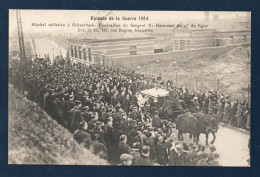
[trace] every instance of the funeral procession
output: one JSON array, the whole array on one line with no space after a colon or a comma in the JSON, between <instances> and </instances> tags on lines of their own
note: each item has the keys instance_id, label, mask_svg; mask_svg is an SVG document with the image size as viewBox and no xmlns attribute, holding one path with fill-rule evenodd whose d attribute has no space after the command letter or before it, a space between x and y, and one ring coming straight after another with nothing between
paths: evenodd
<instances>
[{"instance_id":1,"label":"funeral procession","mask_svg":"<svg viewBox=\"0 0 260 177\"><path fill-rule=\"evenodd\" d=\"M9 10L8 123L8 164L96 165L137 166L250 166L251 74L251 12L171 11L166 12L152 11L120 11L20 10Z\"/></svg>"}]
</instances>

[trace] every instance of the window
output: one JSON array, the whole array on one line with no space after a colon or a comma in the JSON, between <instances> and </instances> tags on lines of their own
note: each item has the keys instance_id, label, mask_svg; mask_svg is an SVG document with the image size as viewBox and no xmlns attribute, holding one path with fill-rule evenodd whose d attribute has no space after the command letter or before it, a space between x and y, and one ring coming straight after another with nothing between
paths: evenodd
<instances>
[{"instance_id":1,"label":"window","mask_svg":"<svg viewBox=\"0 0 260 177\"><path fill-rule=\"evenodd\" d=\"M79 47L79 59L82 59L81 51L81 47Z\"/></svg>"},{"instance_id":2,"label":"window","mask_svg":"<svg viewBox=\"0 0 260 177\"><path fill-rule=\"evenodd\" d=\"M230 44L234 44L234 36L230 36Z\"/></svg>"},{"instance_id":3,"label":"window","mask_svg":"<svg viewBox=\"0 0 260 177\"><path fill-rule=\"evenodd\" d=\"M180 43L180 50L185 50L185 45L186 41L185 40L181 40Z\"/></svg>"},{"instance_id":4,"label":"window","mask_svg":"<svg viewBox=\"0 0 260 177\"><path fill-rule=\"evenodd\" d=\"M247 42L246 35L243 35L243 42Z\"/></svg>"},{"instance_id":5,"label":"window","mask_svg":"<svg viewBox=\"0 0 260 177\"><path fill-rule=\"evenodd\" d=\"M216 46L220 46L220 39L216 39Z\"/></svg>"},{"instance_id":6,"label":"window","mask_svg":"<svg viewBox=\"0 0 260 177\"><path fill-rule=\"evenodd\" d=\"M85 62L86 60L86 50L87 49L83 48L83 55Z\"/></svg>"},{"instance_id":7,"label":"window","mask_svg":"<svg viewBox=\"0 0 260 177\"><path fill-rule=\"evenodd\" d=\"M92 62L91 53L91 49L89 47L88 50L89 62Z\"/></svg>"},{"instance_id":8,"label":"window","mask_svg":"<svg viewBox=\"0 0 260 177\"><path fill-rule=\"evenodd\" d=\"M77 58L77 47L76 46L74 47L75 53L75 58Z\"/></svg>"},{"instance_id":9,"label":"window","mask_svg":"<svg viewBox=\"0 0 260 177\"><path fill-rule=\"evenodd\" d=\"M129 49L129 54L132 55L136 55L137 54L136 50L136 46L130 46Z\"/></svg>"},{"instance_id":10,"label":"window","mask_svg":"<svg viewBox=\"0 0 260 177\"><path fill-rule=\"evenodd\" d=\"M71 57L74 57L73 46L71 46Z\"/></svg>"},{"instance_id":11,"label":"window","mask_svg":"<svg viewBox=\"0 0 260 177\"><path fill-rule=\"evenodd\" d=\"M178 40L175 40L175 50L178 50Z\"/></svg>"},{"instance_id":12,"label":"window","mask_svg":"<svg viewBox=\"0 0 260 177\"><path fill-rule=\"evenodd\" d=\"M191 41L187 40L187 49L191 48L190 47L190 42Z\"/></svg>"}]
</instances>

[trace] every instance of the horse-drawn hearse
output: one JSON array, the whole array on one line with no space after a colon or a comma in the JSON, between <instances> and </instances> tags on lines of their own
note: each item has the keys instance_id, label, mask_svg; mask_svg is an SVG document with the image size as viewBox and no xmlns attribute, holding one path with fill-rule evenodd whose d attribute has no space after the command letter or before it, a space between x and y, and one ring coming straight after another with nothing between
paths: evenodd
<instances>
[{"instance_id":1,"label":"horse-drawn hearse","mask_svg":"<svg viewBox=\"0 0 260 177\"><path fill-rule=\"evenodd\" d=\"M216 136L215 135L218 129L218 124L215 118L211 115L199 112L197 113L190 113L185 107L184 101L180 100L173 96L171 94L169 91L161 88L154 88L150 89L144 90L137 96L139 107L143 110L144 114L147 114L153 116L153 112L158 111L159 113L159 117L163 120L167 120L162 122L166 123L165 124L165 128L166 132L170 133L172 132L170 127L175 127L175 126L171 126L173 122L176 122L176 129L178 130L178 139L183 140L182 133L189 133L195 143L198 144L200 134L202 133L206 135L206 146L208 143L208 134L213 134L213 139L211 142L212 145L215 141ZM150 105L154 103L154 106Z\"/></svg>"},{"instance_id":2,"label":"horse-drawn hearse","mask_svg":"<svg viewBox=\"0 0 260 177\"><path fill-rule=\"evenodd\" d=\"M156 86L155 88L144 90L139 94L137 98L138 98L139 107L141 107L144 111L145 112L152 114L156 111L160 112L159 113L159 117L162 119L171 120L169 121L175 122L177 116L181 114L186 112L186 109L184 109L183 100L180 100L175 98L171 96L171 92L165 89L157 87Z\"/></svg>"}]
</instances>

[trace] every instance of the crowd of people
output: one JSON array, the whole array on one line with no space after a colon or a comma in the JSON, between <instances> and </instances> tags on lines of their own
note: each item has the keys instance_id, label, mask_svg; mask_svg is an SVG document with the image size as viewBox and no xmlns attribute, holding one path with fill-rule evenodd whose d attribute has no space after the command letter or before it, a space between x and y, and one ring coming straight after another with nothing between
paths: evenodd
<instances>
[{"instance_id":1,"label":"crowd of people","mask_svg":"<svg viewBox=\"0 0 260 177\"><path fill-rule=\"evenodd\" d=\"M143 90L160 86L170 91L170 98L177 100L182 100L182 106L190 112L204 112L216 116L219 122L223 122L228 126L234 126L246 128L250 118L250 108L246 102L239 103L237 100L231 102L230 97L218 92L210 91L206 94L199 91L189 92L185 87L176 88L172 81L163 82L161 76L155 77L154 76L141 74L134 71L121 69L115 66L95 65L87 66L79 63L75 64L65 61L58 63L51 64L45 60L40 60L36 59L27 63L25 67L20 67L19 61L15 60L10 61L9 70L9 81L18 90L45 110L49 115L73 134L75 140L102 158L107 159L109 163L113 164L132 165L162 165L185 166L220 166L217 160L219 157L214 146L208 148L204 146L177 140L174 131L165 131L163 126L165 122L171 122L171 120L164 120L160 117L156 103L154 99L149 99L147 104L143 105L149 110L154 110L145 113L138 103L137 95Z\"/></svg>"}]
</instances>

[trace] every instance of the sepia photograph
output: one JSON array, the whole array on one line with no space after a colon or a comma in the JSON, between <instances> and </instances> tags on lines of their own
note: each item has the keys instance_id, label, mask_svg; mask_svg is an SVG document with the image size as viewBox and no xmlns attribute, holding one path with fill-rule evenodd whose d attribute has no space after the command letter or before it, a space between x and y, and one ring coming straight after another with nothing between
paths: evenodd
<instances>
[{"instance_id":1,"label":"sepia photograph","mask_svg":"<svg viewBox=\"0 0 260 177\"><path fill-rule=\"evenodd\" d=\"M8 164L41 165L141 166L157 166L250 167L251 82L251 11L128 11L106 10L37 10L9 9L8 108Z\"/></svg>"}]
</instances>

